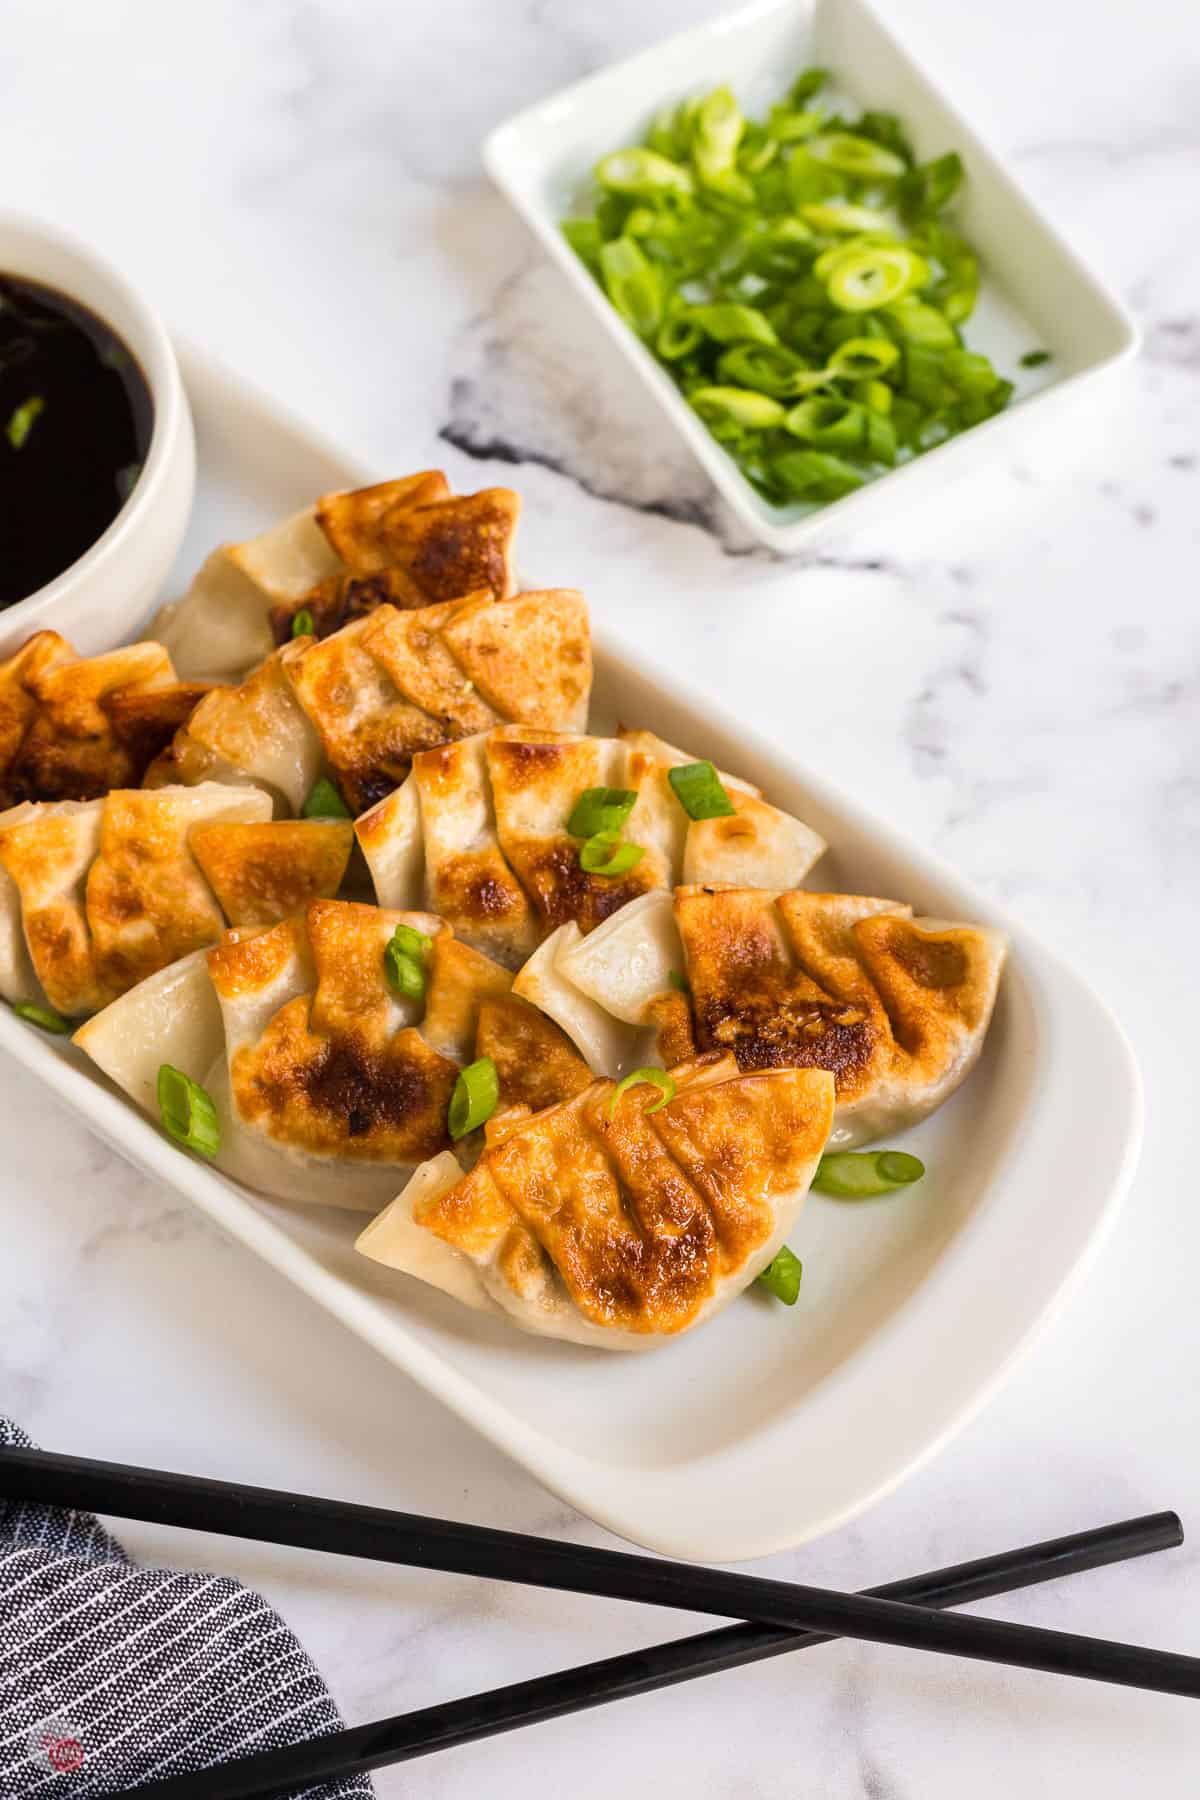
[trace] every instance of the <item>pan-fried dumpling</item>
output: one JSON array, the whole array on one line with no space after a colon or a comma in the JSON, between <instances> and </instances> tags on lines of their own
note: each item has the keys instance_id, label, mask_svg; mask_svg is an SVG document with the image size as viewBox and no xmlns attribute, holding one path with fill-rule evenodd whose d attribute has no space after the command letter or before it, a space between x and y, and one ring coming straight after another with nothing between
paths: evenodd
<instances>
[{"instance_id":1,"label":"pan-fried dumpling","mask_svg":"<svg viewBox=\"0 0 1200 1800\"><path fill-rule=\"evenodd\" d=\"M587 938L565 946L554 962L552 981L561 993L575 993L615 1019L655 1028L662 1062L709 1050L732 1053L743 1069L801 1066L827 1068L837 1079L838 1112L832 1141L840 1147L875 1140L927 1116L954 1091L978 1058L992 1012L1006 948L1002 934L982 927L913 918L910 906L859 896L694 885L646 897ZM589 1054L561 1001L554 1015L585 1054Z\"/></svg>"},{"instance_id":2,"label":"pan-fried dumpling","mask_svg":"<svg viewBox=\"0 0 1200 1800\"><path fill-rule=\"evenodd\" d=\"M265 929L232 929L198 964L157 975L116 1001L78 1032L75 1041L153 1117L158 1117L153 1081L162 1062L172 1063L210 1090L221 1125L220 1169L275 1197L374 1211L391 1196L408 1170L447 1147L446 1111L460 1067L486 1053L496 1059L503 1110L567 1097L592 1078L554 1023L510 995L511 975L454 938L444 922L427 913L387 911L346 901L316 900L300 915ZM429 936L426 991L420 1000L401 997L386 979L385 950L400 923ZM214 1037L213 1005L221 1022Z\"/></svg>"},{"instance_id":3,"label":"pan-fried dumpling","mask_svg":"<svg viewBox=\"0 0 1200 1800\"><path fill-rule=\"evenodd\" d=\"M239 685L214 688L193 712L170 744L145 773L145 784L150 787L208 781L250 785L267 791L280 814L298 814L322 767L321 740L295 696L288 669L303 652L304 639L273 653Z\"/></svg>"},{"instance_id":4,"label":"pan-fried dumpling","mask_svg":"<svg viewBox=\"0 0 1200 1800\"><path fill-rule=\"evenodd\" d=\"M50 630L35 634L0 669L0 808L28 800L85 800L140 783L145 771L209 689L203 684L178 682L167 650L159 643L143 642L90 658L79 658L66 640Z\"/></svg>"},{"instance_id":5,"label":"pan-fried dumpling","mask_svg":"<svg viewBox=\"0 0 1200 1800\"><path fill-rule=\"evenodd\" d=\"M448 918L462 937L515 968L547 937L567 922L587 933L645 893L669 888L692 873L705 880L720 880L727 869L772 887L799 884L825 846L815 833L730 776L723 783L736 812L718 819L691 820L667 780L671 766L692 760L644 732L608 739L518 725L502 725L481 736L414 756L411 778L400 790L358 820L356 829L381 905L426 906ZM587 872L580 861L581 840L566 830L576 802L587 789L600 787L622 788L637 796L623 828L624 838L643 852L635 867L618 876Z\"/></svg>"},{"instance_id":6,"label":"pan-fried dumpling","mask_svg":"<svg viewBox=\"0 0 1200 1800\"><path fill-rule=\"evenodd\" d=\"M517 716L508 706L526 707L531 725L570 726L585 715L592 677L587 612L580 594L561 589L496 601L488 591L406 613L385 605L319 642L304 636L282 646L236 687L220 688L208 695L146 775L147 785L208 779L255 782L272 793L281 812L298 813L318 774L327 769L352 811L361 812L405 781L414 752L460 739ZM536 663L536 673L526 678L521 670Z\"/></svg>"},{"instance_id":7,"label":"pan-fried dumpling","mask_svg":"<svg viewBox=\"0 0 1200 1800\"><path fill-rule=\"evenodd\" d=\"M28 963L10 947L4 999L30 999L28 973L35 975L41 997L67 1018L95 1011L160 968L200 946L216 942L225 926L221 911L188 845L192 828L209 821L253 821L269 814L269 801L258 792L209 784L194 788L114 791L103 799L83 802L27 803L0 815L0 861L6 876L0 895L5 920L0 935L9 947L24 939Z\"/></svg>"},{"instance_id":8,"label":"pan-fried dumpling","mask_svg":"<svg viewBox=\"0 0 1200 1800\"><path fill-rule=\"evenodd\" d=\"M163 607L152 622L155 635L168 647L179 669L190 676L235 680L270 654L275 642L270 622L271 606L300 601L312 588L340 570L342 561L316 522L314 508L306 508L251 540L218 548L205 561L185 596Z\"/></svg>"},{"instance_id":9,"label":"pan-fried dumpling","mask_svg":"<svg viewBox=\"0 0 1200 1800\"><path fill-rule=\"evenodd\" d=\"M503 1119L469 1174L447 1153L429 1161L357 1241L363 1254L441 1288L468 1304L501 1314L530 1332L613 1349L647 1349L705 1321L743 1290L778 1252L795 1222L829 1134L834 1104L834 1081L826 1071L790 1068L742 1074L731 1057L708 1057L675 1070L675 1096L657 1111L658 1089L635 1085L614 1105L615 1084L601 1079L548 1110Z\"/></svg>"},{"instance_id":10,"label":"pan-fried dumpling","mask_svg":"<svg viewBox=\"0 0 1200 1800\"><path fill-rule=\"evenodd\" d=\"M190 850L217 899L226 920L232 926L268 925L304 910L312 899L335 897L341 887L354 844L353 823L341 819L279 820L263 823L217 822L195 826L190 833Z\"/></svg>"},{"instance_id":11,"label":"pan-fried dumpling","mask_svg":"<svg viewBox=\"0 0 1200 1800\"><path fill-rule=\"evenodd\" d=\"M511 593L513 541L520 500L504 488L454 498L442 473L427 471L356 491L331 494L251 540L218 548L206 561L185 597L162 608L154 627L187 675L236 679L265 658L276 644L290 639L294 614L302 608L311 614L320 637L362 616L381 603L416 608L486 587L501 599Z\"/></svg>"}]
</instances>

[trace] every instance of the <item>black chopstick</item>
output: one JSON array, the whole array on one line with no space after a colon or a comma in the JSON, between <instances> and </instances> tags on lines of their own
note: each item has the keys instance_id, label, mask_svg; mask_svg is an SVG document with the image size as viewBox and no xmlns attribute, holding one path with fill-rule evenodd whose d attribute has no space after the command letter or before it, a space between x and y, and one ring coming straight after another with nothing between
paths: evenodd
<instances>
[{"instance_id":1,"label":"black chopstick","mask_svg":"<svg viewBox=\"0 0 1200 1800\"><path fill-rule=\"evenodd\" d=\"M614 1598L969 1658L1200 1698L1200 1658L969 1615L945 1614L888 1599L796 1584L349 1503L30 1450L0 1450L0 1495L380 1561Z\"/></svg>"},{"instance_id":2,"label":"black chopstick","mask_svg":"<svg viewBox=\"0 0 1200 1800\"><path fill-rule=\"evenodd\" d=\"M153 1780L126 1792L122 1800L261 1800L288 1795L299 1786L345 1778L620 1699L624 1699L829 1641L819 1633L796 1633L769 1626L741 1624L677 1640L345 1730L291 1746L255 1753L204 1770ZM1178 1516L1168 1512L1126 1521L955 1566L871 1590L872 1595L938 1607L958 1605L1182 1544L1183 1532Z\"/></svg>"}]
</instances>

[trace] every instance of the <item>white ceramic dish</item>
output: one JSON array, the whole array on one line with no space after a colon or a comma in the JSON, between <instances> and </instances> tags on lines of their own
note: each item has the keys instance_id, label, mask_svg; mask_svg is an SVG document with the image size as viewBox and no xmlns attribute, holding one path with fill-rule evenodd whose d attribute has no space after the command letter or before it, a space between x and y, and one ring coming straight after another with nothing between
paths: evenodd
<instances>
[{"instance_id":1,"label":"white ceramic dish","mask_svg":"<svg viewBox=\"0 0 1200 1800\"><path fill-rule=\"evenodd\" d=\"M146 615L180 548L191 509L195 479L195 451L192 424L173 346L163 324L122 275L86 246L44 224L19 216L0 213L0 271L38 281L77 300L111 326L136 359L146 379L153 404L152 432L144 466L130 497L105 532L86 553L50 582L0 614L0 655L6 655L36 630L51 628L63 634L82 654L94 654L127 637Z\"/></svg>"},{"instance_id":2,"label":"white ceramic dish","mask_svg":"<svg viewBox=\"0 0 1200 1800\"><path fill-rule=\"evenodd\" d=\"M781 553L801 551L820 535L868 524L892 503L908 505L1041 422L1051 399L1073 398L1084 379L1116 364L1135 351L1139 335L1131 318L1046 219L866 0L757 0L749 7L685 33L567 88L495 129L484 146L486 167L658 402L740 520L757 538ZM729 81L750 116L763 116L803 67L816 64L831 69L838 94L862 106L895 110L907 124L920 159L958 149L968 178L955 217L980 254L986 279L966 339L1018 383L1018 399L1003 413L817 512L773 507L749 485L562 238L560 223L590 186L590 172L601 154L639 140L654 114L666 103ZM1034 347L1052 349L1053 361L1036 371L1020 370L1018 356Z\"/></svg>"},{"instance_id":3,"label":"white ceramic dish","mask_svg":"<svg viewBox=\"0 0 1200 1800\"><path fill-rule=\"evenodd\" d=\"M192 1198L206 1213L575 1506L625 1537L676 1556L727 1560L763 1554L828 1531L883 1495L977 1409L1080 1269L1131 1175L1140 1134L1139 1078L1120 1030L1082 982L939 864L852 805L818 777L780 759L744 728L649 682L604 636L597 632L598 722L641 721L762 784L770 797L813 823L836 848L816 872L822 883L913 900L921 912L993 921L1012 932L1012 956L982 1064L953 1101L904 1140L926 1158L931 1174L916 1190L877 1205L845 1206L813 1196L791 1241L806 1265L801 1302L793 1313L752 1292L703 1329L647 1356L625 1357L529 1338L355 1255L351 1245L362 1218L261 1201L173 1146L73 1051L0 1010L0 1045L41 1076L121 1154ZM189 359L184 365L199 432L201 477L197 511L178 573L181 585L214 542L264 525L327 489L376 478L213 368ZM391 1430L398 1469L405 1457L402 1386Z\"/></svg>"}]
</instances>

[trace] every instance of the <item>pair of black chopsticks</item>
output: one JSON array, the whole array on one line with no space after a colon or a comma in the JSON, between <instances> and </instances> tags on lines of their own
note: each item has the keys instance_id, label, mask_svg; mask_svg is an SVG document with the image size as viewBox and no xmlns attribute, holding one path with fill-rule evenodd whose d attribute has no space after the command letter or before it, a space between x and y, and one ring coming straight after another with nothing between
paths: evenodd
<instances>
[{"instance_id":1,"label":"pair of black chopsticks","mask_svg":"<svg viewBox=\"0 0 1200 1800\"><path fill-rule=\"evenodd\" d=\"M305 1784L349 1776L526 1725L845 1636L1200 1698L1200 1658L972 1616L944 1616L939 1610L1183 1543L1182 1525L1174 1512L1154 1514L944 1569L857 1595L330 1500L29 1450L0 1450L0 1499L18 1499L373 1560L641 1602L751 1621L498 1689L126 1790L122 1800L267 1800Z\"/></svg>"}]
</instances>

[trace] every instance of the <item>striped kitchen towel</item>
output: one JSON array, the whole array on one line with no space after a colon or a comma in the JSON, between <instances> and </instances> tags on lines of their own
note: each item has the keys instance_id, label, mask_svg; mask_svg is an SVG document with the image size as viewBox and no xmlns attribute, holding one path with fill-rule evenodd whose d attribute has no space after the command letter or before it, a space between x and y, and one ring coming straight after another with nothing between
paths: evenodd
<instances>
[{"instance_id":1,"label":"striped kitchen towel","mask_svg":"<svg viewBox=\"0 0 1200 1800\"><path fill-rule=\"evenodd\" d=\"M140 1568L91 1515L0 1501L0 1795L5 1800L81 1800L172 1773L201 1769L237 1754L289 1744L337 1730L343 1722L317 1670L291 1631L261 1597L232 1580L205 1574ZM303 1789L303 1800L372 1800L366 1777ZM20 1429L0 1417L0 1446L30 1444Z\"/></svg>"}]
</instances>

